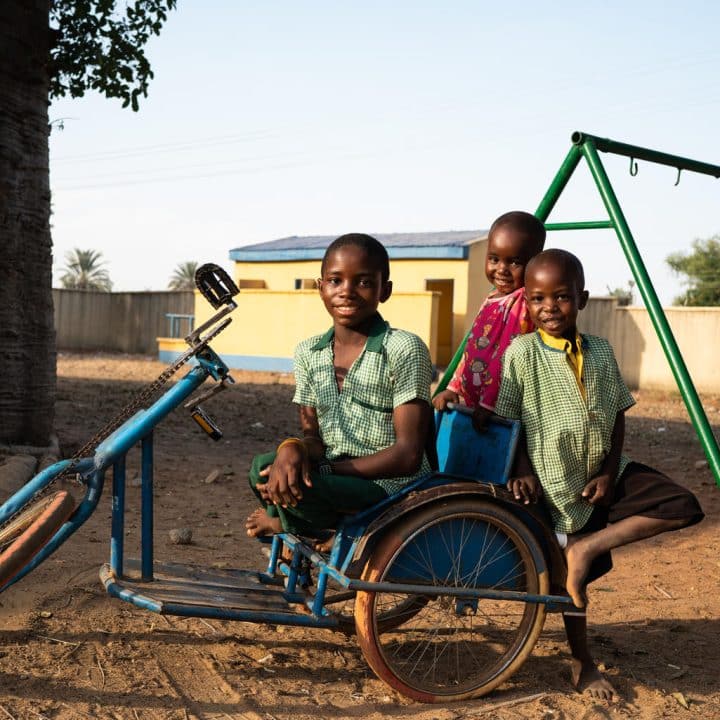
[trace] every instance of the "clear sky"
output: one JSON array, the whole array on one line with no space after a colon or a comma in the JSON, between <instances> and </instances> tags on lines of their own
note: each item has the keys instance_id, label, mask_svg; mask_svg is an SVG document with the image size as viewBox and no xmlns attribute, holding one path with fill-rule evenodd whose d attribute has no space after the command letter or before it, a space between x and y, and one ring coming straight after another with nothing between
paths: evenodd
<instances>
[{"instance_id":1,"label":"clear sky","mask_svg":"<svg viewBox=\"0 0 720 720\"><path fill-rule=\"evenodd\" d=\"M660 2L516 2L406 1L248 2L180 0L161 34L147 49L156 76L138 114L93 93L80 100L58 99L50 107L55 277L59 275L66 252L73 248L101 250L116 290L164 289L176 265L184 261L215 262L228 268L231 248L293 235L486 229L497 215L513 208L534 211L566 154L574 129L720 165L720 44L720 4L712 1ZM669 303L683 288L663 262L669 253L688 250L693 240L720 233L720 180L684 172L677 188L674 169L640 162L638 176L629 177L629 159L602 154L602 158L662 302ZM548 245L568 247L585 262L589 290L598 296L632 278L614 234L605 230L551 234ZM586 169L581 165L549 221L607 218Z\"/></svg>"}]
</instances>

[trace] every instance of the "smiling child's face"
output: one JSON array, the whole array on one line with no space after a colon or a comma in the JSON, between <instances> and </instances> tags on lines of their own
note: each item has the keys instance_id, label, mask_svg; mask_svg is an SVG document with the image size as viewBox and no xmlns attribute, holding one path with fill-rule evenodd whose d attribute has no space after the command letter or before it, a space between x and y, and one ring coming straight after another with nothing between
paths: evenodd
<instances>
[{"instance_id":1,"label":"smiling child's face","mask_svg":"<svg viewBox=\"0 0 720 720\"><path fill-rule=\"evenodd\" d=\"M389 281L383 282L381 270L364 249L355 245L344 245L332 252L324 261L322 278L318 280L320 294L328 313L332 316L334 324L353 329L360 327L377 312L379 303L384 302L390 297L392 285Z\"/></svg>"},{"instance_id":2,"label":"smiling child's face","mask_svg":"<svg viewBox=\"0 0 720 720\"><path fill-rule=\"evenodd\" d=\"M531 318L536 327L553 337L574 341L577 331L577 318L579 311L585 307L588 299L588 292L578 287L578 279L562 263L551 261L530 264L525 275L525 293Z\"/></svg>"},{"instance_id":3,"label":"smiling child's face","mask_svg":"<svg viewBox=\"0 0 720 720\"><path fill-rule=\"evenodd\" d=\"M520 232L509 226L501 226L491 234L488 240L485 269L487 279L501 295L506 295L522 287L524 283L525 268L529 260L537 251L537 243L530 240L525 233Z\"/></svg>"}]
</instances>

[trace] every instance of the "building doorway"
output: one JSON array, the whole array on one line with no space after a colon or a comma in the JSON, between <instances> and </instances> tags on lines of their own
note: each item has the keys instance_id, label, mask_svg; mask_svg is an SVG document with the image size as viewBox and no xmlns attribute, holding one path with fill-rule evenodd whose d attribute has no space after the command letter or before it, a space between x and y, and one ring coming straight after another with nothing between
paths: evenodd
<instances>
[{"instance_id":1,"label":"building doorway","mask_svg":"<svg viewBox=\"0 0 720 720\"><path fill-rule=\"evenodd\" d=\"M454 279L426 279L426 291L438 292L440 296L438 306L437 349L437 356L434 360L437 365L446 366L450 361L454 350L453 341L453 305Z\"/></svg>"}]
</instances>

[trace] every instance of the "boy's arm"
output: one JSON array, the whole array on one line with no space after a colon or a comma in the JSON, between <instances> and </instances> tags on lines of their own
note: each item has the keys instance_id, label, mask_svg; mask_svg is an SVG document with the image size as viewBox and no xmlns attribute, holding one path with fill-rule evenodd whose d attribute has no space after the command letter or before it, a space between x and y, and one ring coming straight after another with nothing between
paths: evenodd
<instances>
[{"instance_id":1,"label":"boy's arm","mask_svg":"<svg viewBox=\"0 0 720 720\"><path fill-rule=\"evenodd\" d=\"M371 479L412 476L421 468L432 419L429 390L432 374L432 367L429 351L421 339L413 334L399 330L387 347L387 367L392 383L392 421L396 441L390 446L366 456L331 463L333 473L360 476Z\"/></svg>"},{"instance_id":2,"label":"boy's arm","mask_svg":"<svg viewBox=\"0 0 720 720\"><path fill-rule=\"evenodd\" d=\"M435 409L441 411L445 410L449 402L455 403L459 403L459 395L451 389L446 389L433 396L432 403Z\"/></svg>"},{"instance_id":3,"label":"boy's arm","mask_svg":"<svg viewBox=\"0 0 720 720\"><path fill-rule=\"evenodd\" d=\"M303 435L303 441L308 452L310 461L316 462L325 456L325 446L320 436L319 425L316 408L311 406L300 406L300 422Z\"/></svg>"},{"instance_id":4,"label":"boy's arm","mask_svg":"<svg viewBox=\"0 0 720 720\"><path fill-rule=\"evenodd\" d=\"M316 400L314 388L310 380L310 370L308 366L308 355L315 338L301 341L296 347L293 362L293 372L295 376L295 393L292 401L300 406L300 422L303 432L303 439L280 443L274 463L259 474L267 478L267 483L255 486L264 500L281 506L296 505L302 496L302 485L310 486L310 461L323 452L318 445L320 438L317 420L317 414L314 407ZM306 439L309 435L314 439Z\"/></svg>"},{"instance_id":5,"label":"boy's arm","mask_svg":"<svg viewBox=\"0 0 720 720\"><path fill-rule=\"evenodd\" d=\"M425 445L431 422L431 408L425 399L415 399L394 407L393 413L393 423L396 439L395 443L391 446L370 455L330 463L334 474L360 476L370 479L389 477L411 476L419 470L422 464Z\"/></svg>"},{"instance_id":6,"label":"boy's arm","mask_svg":"<svg viewBox=\"0 0 720 720\"><path fill-rule=\"evenodd\" d=\"M300 406L300 421L303 434L302 439L295 439L280 444L274 463L260 472L261 476L267 477L267 483L256 486L263 499L284 507L296 505L303 495L302 486L311 486L310 469L311 462L319 460L324 454L324 445L320 437L316 408L309 406Z\"/></svg>"},{"instance_id":7,"label":"boy's arm","mask_svg":"<svg viewBox=\"0 0 720 720\"><path fill-rule=\"evenodd\" d=\"M308 348L311 340L300 342L295 350L293 366L296 386L293 401L300 406L300 421L303 432L303 438L280 443L274 462L259 474L267 478L267 482L256 486L263 500L286 507L295 505L302 497L302 486L311 486L310 471L310 462L325 453L320 440L316 412L313 405L316 400L314 390L309 380L309 369L307 363Z\"/></svg>"},{"instance_id":8,"label":"boy's arm","mask_svg":"<svg viewBox=\"0 0 720 720\"><path fill-rule=\"evenodd\" d=\"M514 496L516 500L522 500L525 504L536 503L542 494L542 489L529 458L524 430L521 429L520 435L518 441L513 471L513 476L507 482L508 489Z\"/></svg>"},{"instance_id":9,"label":"boy's arm","mask_svg":"<svg viewBox=\"0 0 720 720\"><path fill-rule=\"evenodd\" d=\"M516 352L518 347L511 344L503 356L501 382L495 412L509 419L521 420L523 407L525 367L523 355ZM542 494L542 489L529 457L524 426L522 425L518 441L512 475L507 484L509 490L517 500L521 500L526 504L536 502Z\"/></svg>"},{"instance_id":10,"label":"boy's arm","mask_svg":"<svg viewBox=\"0 0 720 720\"><path fill-rule=\"evenodd\" d=\"M582 491L582 495L591 505L608 503L611 497L615 479L618 473L624 440L625 426L625 416L623 411L617 412L611 438L611 446L598 474L591 479Z\"/></svg>"}]
</instances>

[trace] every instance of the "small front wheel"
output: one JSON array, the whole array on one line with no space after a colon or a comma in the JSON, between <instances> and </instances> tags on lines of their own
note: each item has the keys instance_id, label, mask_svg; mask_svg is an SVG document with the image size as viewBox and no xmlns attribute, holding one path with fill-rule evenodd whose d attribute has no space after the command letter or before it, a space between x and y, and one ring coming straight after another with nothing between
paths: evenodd
<instances>
[{"instance_id":1,"label":"small front wheel","mask_svg":"<svg viewBox=\"0 0 720 720\"><path fill-rule=\"evenodd\" d=\"M69 492L62 490L49 495L29 500L27 506L4 527L0 529L0 588L10 581L51 539L72 513L75 507L74 499Z\"/></svg>"},{"instance_id":2,"label":"small front wheel","mask_svg":"<svg viewBox=\"0 0 720 720\"><path fill-rule=\"evenodd\" d=\"M440 702L478 697L486 694L510 677L529 656L542 629L546 612L544 604L506 599L479 599L450 595L433 596L402 593L358 591L355 604L357 638L367 662L379 678L404 695L420 702ZM539 573L535 557L542 557L538 542L519 519L500 506L484 500L457 499L427 507L393 525L375 547L361 577L367 581L547 594L549 587L548 572ZM413 608L403 620L389 627L381 620L387 616L387 608Z\"/></svg>"}]
</instances>

